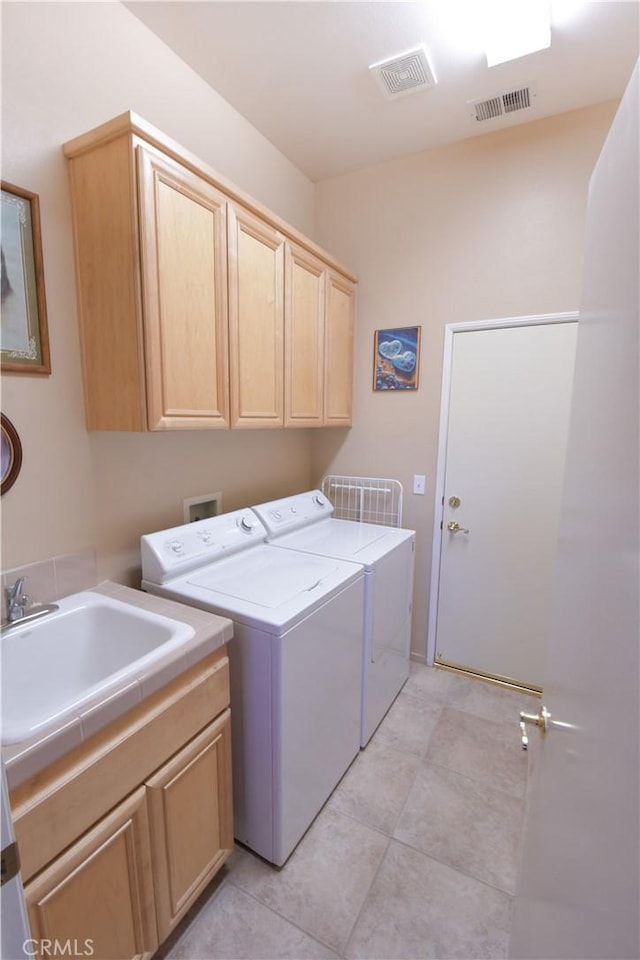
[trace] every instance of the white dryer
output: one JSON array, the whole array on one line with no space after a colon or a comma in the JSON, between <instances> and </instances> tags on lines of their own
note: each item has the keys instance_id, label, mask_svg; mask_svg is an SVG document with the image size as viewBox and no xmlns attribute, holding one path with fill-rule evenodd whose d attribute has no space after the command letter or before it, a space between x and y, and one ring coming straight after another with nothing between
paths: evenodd
<instances>
[{"instance_id":1,"label":"white dryer","mask_svg":"<svg viewBox=\"0 0 640 960\"><path fill-rule=\"evenodd\" d=\"M252 508L268 531L268 543L301 553L360 563L365 571L365 602L362 686L361 747L366 745L408 677L409 671L415 544L415 531L333 518L333 505L319 490L313 490L305 493L259 505Z\"/></svg>"},{"instance_id":2,"label":"white dryer","mask_svg":"<svg viewBox=\"0 0 640 960\"><path fill-rule=\"evenodd\" d=\"M364 579L361 566L339 560L288 553L265 543L266 530L251 510L240 510L141 537L142 589L228 617L234 622L234 636L229 645L235 838L278 866L284 863L352 761L360 747L361 674Z\"/></svg>"}]
</instances>

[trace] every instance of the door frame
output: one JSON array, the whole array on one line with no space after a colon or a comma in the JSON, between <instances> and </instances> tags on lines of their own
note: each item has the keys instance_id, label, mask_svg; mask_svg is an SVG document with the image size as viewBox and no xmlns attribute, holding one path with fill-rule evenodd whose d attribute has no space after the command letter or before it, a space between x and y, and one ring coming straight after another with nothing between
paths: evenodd
<instances>
[{"instance_id":1,"label":"door frame","mask_svg":"<svg viewBox=\"0 0 640 960\"><path fill-rule=\"evenodd\" d=\"M427 647L426 664L433 667L435 661L442 536L443 500L444 496L446 457L449 421L449 411L452 371L454 339L457 333L554 324L574 322L578 321L580 314L576 311L567 312L454 323L445 325L439 435L434 496L434 514L428 620L427 629Z\"/></svg>"}]
</instances>

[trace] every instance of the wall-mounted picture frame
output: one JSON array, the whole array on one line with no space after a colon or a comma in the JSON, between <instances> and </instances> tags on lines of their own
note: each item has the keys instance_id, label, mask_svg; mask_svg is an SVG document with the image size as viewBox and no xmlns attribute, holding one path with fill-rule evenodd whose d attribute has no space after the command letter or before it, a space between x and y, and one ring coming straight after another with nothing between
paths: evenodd
<instances>
[{"instance_id":1,"label":"wall-mounted picture frame","mask_svg":"<svg viewBox=\"0 0 640 960\"><path fill-rule=\"evenodd\" d=\"M373 391L408 390L418 390L419 376L421 327L417 326L375 330L374 338L374 368Z\"/></svg>"},{"instance_id":2,"label":"wall-mounted picture frame","mask_svg":"<svg viewBox=\"0 0 640 960\"><path fill-rule=\"evenodd\" d=\"M1 271L0 340L0 366L3 371L14 373L51 374L38 195L2 180L1 185L1 238L0 249Z\"/></svg>"},{"instance_id":3,"label":"wall-mounted picture frame","mask_svg":"<svg viewBox=\"0 0 640 960\"><path fill-rule=\"evenodd\" d=\"M0 414L0 495L4 495L13 485L20 471L22 463L22 446L17 432L12 423L4 414Z\"/></svg>"}]
</instances>

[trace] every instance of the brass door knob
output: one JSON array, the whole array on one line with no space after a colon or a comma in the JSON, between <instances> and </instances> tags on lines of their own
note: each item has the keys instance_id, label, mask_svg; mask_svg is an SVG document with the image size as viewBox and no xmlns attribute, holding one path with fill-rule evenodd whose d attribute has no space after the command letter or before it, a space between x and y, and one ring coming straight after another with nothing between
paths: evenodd
<instances>
[{"instance_id":1,"label":"brass door knob","mask_svg":"<svg viewBox=\"0 0 640 960\"><path fill-rule=\"evenodd\" d=\"M447 530L452 533L463 533L467 534L470 532L469 529L462 527L458 522L454 521L449 521L447 525Z\"/></svg>"},{"instance_id":2,"label":"brass door knob","mask_svg":"<svg viewBox=\"0 0 640 960\"><path fill-rule=\"evenodd\" d=\"M543 704L538 714L532 714L525 712L520 712L521 745L523 750L527 750L529 741L526 728L526 724L530 724L539 727L543 736L550 727L551 719L551 715Z\"/></svg>"}]
</instances>

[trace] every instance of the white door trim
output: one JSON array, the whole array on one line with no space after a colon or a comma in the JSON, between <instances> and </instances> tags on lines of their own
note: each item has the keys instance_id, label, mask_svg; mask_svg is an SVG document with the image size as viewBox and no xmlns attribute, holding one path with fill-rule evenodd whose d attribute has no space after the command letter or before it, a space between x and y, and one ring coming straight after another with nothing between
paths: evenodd
<instances>
[{"instance_id":1,"label":"white door trim","mask_svg":"<svg viewBox=\"0 0 640 960\"><path fill-rule=\"evenodd\" d=\"M444 495L444 488L451 380L454 337L456 333L526 326L574 322L580 318L578 312L567 312L563 313L504 318L483 321L446 324L445 330L439 436L434 501L434 520L432 544L432 558L430 586L426 664L433 665L435 657L438 601L440 573L440 558L442 542L442 533L441 524L443 513L442 502Z\"/></svg>"}]
</instances>

